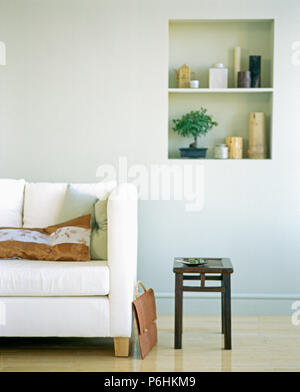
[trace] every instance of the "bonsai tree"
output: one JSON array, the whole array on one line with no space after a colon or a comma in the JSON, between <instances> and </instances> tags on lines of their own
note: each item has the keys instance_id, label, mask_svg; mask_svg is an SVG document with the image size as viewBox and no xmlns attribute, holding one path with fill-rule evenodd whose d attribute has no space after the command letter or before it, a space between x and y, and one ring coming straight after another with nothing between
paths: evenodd
<instances>
[{"instance_id":1,"label":"bonsai tree","mask_svg":"<svg viewBox=\"0 0 300 392\"><path fill-rule=\"evenodd\" d=\"M174 125L173 130L181 136L186 137L194 137L194 142L189 146L192 148L199 148L199 137L204 136L210 131L213 127L218 126L218 123L212 120L212 116L207 114L207 109L201 107L201 109L197 111L192 111L184 115L179 119L174 119L173 121Z\"/></svg>"}]
</instances>

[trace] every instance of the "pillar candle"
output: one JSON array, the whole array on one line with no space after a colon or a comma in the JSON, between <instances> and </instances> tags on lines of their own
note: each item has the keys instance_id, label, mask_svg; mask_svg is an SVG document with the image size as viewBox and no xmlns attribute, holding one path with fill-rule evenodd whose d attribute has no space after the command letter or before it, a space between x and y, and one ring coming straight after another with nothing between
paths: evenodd
<instances>
[{"instance_id":1,"label":"pillar candle","mask_svg":"<svg viewBox=\"0 0 300 392\"><path fill-rule=\"evenodd\" d=\"M266 134L266 129L265 114L261 112L254 112L249 114L249 142L248 157L251 159L266 159L267 155Z\"/></svg>"},{"instance_id":2,"label":"pillar candle","mask_svg":"<svg viewBox=\"0 0 300 392\"><path fill-rule=\"evenodd\" d=\"M229 159L242 159L243 157L243 138L241 137L227 137L226 140L226 145L228 146L229 152Z\"/></svg>"},{"instance_id":3,"label":"pillar candle","mask_svg":"<svg viewBox=\"0 0 300 392\"><path fill-rule=\"evenodd\" d=\"M235 47L234 52L234 87L237 88L238 86L238 72L242 71L241 70L241 47Z\"/></svg>"}]
</instances>

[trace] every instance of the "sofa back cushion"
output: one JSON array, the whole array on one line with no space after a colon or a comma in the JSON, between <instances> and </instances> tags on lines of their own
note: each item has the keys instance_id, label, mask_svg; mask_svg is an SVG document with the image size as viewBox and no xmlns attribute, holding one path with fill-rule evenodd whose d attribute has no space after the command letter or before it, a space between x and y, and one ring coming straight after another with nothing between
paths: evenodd
<instances>
[{"instance_id":1,"label":"sofa back cushion","mask_svg":"<svg viewBox=\"0 0 300 392\"><path fill-rule=\"evenodd\" d=\"M76 190L79 192L91 195L99 199L104 199L108 197L108 196L113 190L116 186L116 182L115 181L112 181L108 182L91 183L81 184L70 184L74 190Z\"/></svg>"},{"instance_id":2,"label":"sofa back cushion","mask_svg":"<svg viewBox=\"0 0 300 392\"><path fill-rule=\"evenodd\" d=\"M26 183L25 187L24 208L24 215L23 226L27 228L43 228L57 224L57 221L63 205L67 188L67 184L63 183Z\"/></svg>"},{"instance_id":3,"label":"sofa back cushion","mask_svg":"<svg viewBox=\"0 0 300 392\"><path fill-rule=\"evenodd\" d=\"M4 179L0 179L0 227L22 227L23 200L24 196L24 191L25 181L23 180Z\"/></svg>"},{"instance_id":4,"label":"sofa back cushion","mask_svg":"<svg viewBox=\"0 0 300 392\"><path fill-rule=\"evenodd\" d=\"M29 228L42 228L61 223L63 214L63 220L72 219L78 216L76 212L75 217L69 214L70 210L64 212L66 199L70 196L74 199L73 195L77 192L83 196L84 194L104 201L116 186L115 182L80 184L70 184L69 188L72 188L72 195L67 192L68 188L68 184L64 183L25 183L24 213L23 226ZM80 197L78 201L80 202Z\"/></svg>"}]
</instances>

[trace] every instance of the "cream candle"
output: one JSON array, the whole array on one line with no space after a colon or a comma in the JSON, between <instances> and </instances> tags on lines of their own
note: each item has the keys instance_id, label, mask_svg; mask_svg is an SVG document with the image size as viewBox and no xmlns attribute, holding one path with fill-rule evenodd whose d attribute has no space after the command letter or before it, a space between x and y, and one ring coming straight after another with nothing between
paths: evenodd
<instances>
[{"instance_id":1,"label":"cream candle","mask_svg":"<svg viewBox=\"0 0 300 392\"><path fill-rule=\"evenodd\" d=\"M241 70L241 47L235 47L234 52L234 87L237 88L238 86L238 72L242 71Z\"/></svg>"}]
</instances>

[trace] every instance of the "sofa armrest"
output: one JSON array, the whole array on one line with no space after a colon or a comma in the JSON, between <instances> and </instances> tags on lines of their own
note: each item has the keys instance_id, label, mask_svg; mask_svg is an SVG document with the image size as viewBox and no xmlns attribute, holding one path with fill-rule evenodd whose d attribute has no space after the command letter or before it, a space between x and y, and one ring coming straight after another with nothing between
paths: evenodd
<instances>
[{"instance_id":1,"label":"sofa armrest","mask_svg":"<svg viewBox=\"0 0 300 392\"><path fill-rule=\"evenodd\" d=\"M121 184L110 195L107 208L108 226L108 264L110 271L110 290L109 294L110 310L110 331L111 337L130 337L132 326L132 305L134 286L136 281L137 259L137 208L138 200L136 186L129 184Z\"/></svg>"}]
</instances>

